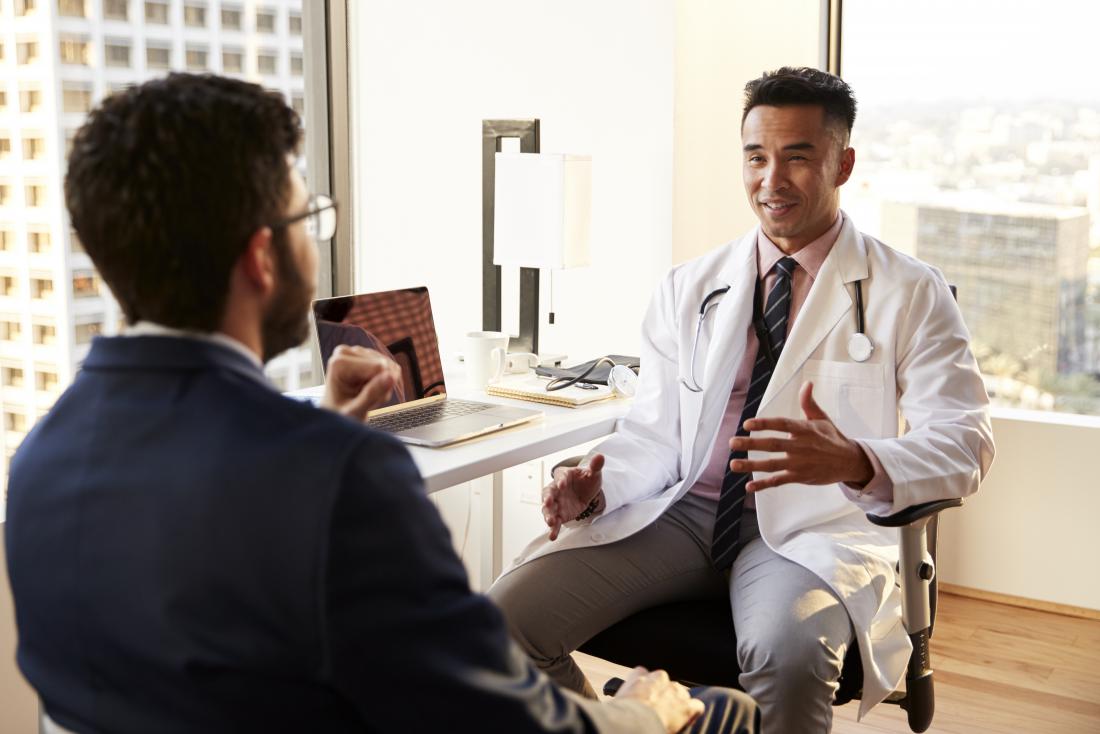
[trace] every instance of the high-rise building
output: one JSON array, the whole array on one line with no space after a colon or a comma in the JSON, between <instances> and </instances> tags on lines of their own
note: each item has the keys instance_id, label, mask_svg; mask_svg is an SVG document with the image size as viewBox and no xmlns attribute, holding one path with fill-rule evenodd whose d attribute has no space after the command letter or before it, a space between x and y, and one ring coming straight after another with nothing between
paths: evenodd
<instances>
[{"instance_id":1,"label":"high-rise building","mask_svg":"<svg viewBox=\"0 0 1100 734\"><path fill-rule=\"evenodd\" d=\"M1089 370L1086 336L1089 218L1087 209L1015 202L1006 204L964 195L945 195L927 203L888 202L883 205L883 240L941 269L948 281L958 287L960 307L975 343L1010 357L1039 375L1072 374Z\"/></svg>"},{"instance_id":2,"label":"high-rise building","mask_svg":"<svg viewBox=\"0 0 1100 734\"><path fill-rule=\"evenodd\" d=\"M66 156L74 135L92 106L109 94L174 70L220 73L254 81L281 93L301 115L304 108L302 0L0 0L0 397L1 485L5 490L8 462L25 435L71 380L95 335L118 333L121 314L70 227L64 205L63 186ZM308 383L311 359L307 349L298 349L270 363L267 374L284 389Z\"/></svg>"}]
</instances>

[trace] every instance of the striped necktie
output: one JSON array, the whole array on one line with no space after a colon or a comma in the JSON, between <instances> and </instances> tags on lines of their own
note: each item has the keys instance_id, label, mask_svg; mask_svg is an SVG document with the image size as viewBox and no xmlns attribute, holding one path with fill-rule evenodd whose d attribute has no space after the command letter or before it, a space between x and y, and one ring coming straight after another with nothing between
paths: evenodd
<instances>
[{"instance_id":1,"label":"striped necktie","mask_svg":"<svg viewBox=\"0 0 1100 734\"><path fill-rule=\"evenodd\" d=\"M722 570L731 565L740 547L739 534L743 506L746 495L745 486L751 478L751 473L730 471L729 462L748 457L745 451L733 450L729 455L719 497L711 547L711 559L717 569ZM776 278L764 308L763 319L774 356L778 360L786 338L790 304L792 274L797 264L793 258L784 257L775 264ZM767 388L773 369L761 344L758 349L736 435L745 437L750 433L744 429L744 423L754 417Z\"/></svg>"}]
</instances>

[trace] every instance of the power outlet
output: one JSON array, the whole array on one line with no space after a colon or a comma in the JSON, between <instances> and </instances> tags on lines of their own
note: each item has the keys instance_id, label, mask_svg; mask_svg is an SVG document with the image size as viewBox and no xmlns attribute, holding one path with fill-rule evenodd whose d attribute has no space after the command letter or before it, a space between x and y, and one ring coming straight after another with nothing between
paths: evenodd
<instances>
[{"instance_id":1,"label":"power outlet","mask_svg":"<svg viewBox=\"0 0 1100 734\"><path fill-rule=\"evenodd\" d=\"M535 505L540 505L542 501L541 496L543 461L531 461L522 465L520 502Z\"/></svg>"}]
</instances>

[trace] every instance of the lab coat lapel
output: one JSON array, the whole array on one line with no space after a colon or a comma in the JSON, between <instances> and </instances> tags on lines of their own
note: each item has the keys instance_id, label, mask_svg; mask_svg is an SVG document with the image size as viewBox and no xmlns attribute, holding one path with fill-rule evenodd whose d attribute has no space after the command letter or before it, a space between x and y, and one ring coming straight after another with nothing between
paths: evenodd
<instances>
[{"instance_id":1,"label":"lab coat lapel","mask_svg":"<svg viewBox=\"0 0 1100 734\"><path fill-rule=\"evenodd\" d=\"M711 446L711 441L727 405L738 365L743 358L747 325L750 321L753 285L757 276L757 263L756 252L757 230L753 230L734 245L726 263L718 274L719 282L715 287L731 286L715 311L713 328L706 350L706 358L700 373L700 383L704 387L697 421L689 425L695 433L686 444L692 448L691 461L686 464L685 478L693 482Z\"/></svg>"},{"instance_id":2,"label":"lab coat lapel","mask_svg":"<svg viewBox=\"0 0 1100 734\"><path fill-rule=\"evenodd\" d=\"M844 222L837 240L822 266L794 324L771 378L760 408L761 414L772 400L802 368L805 363L842 318L854 308L848 284L867 277L868 272L866 251L861 235L848 217L844 215Z\"/></svg>"}]
</instances>

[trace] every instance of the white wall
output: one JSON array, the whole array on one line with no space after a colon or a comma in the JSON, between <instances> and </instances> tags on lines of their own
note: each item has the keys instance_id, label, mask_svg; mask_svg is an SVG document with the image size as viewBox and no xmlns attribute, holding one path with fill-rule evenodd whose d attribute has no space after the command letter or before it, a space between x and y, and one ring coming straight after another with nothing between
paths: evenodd
<instances>
[{"instance_id":1,"label":"white wall","mask_svg":"<svg viewBox=\"0 0 1100 734\"><path fill-rule=\"evenodd\" d=\"M554 274L556 326L541 322L541 351L565 351L578 362L609 352L637 354L640 320L652 288L671 263L674 5L670 0L562 0L554 3L508 0L457 3L450 0L393 0L350 4L351 67L356 271L356 288L371 290L426 284L430 289L443 351L461 350L459 335L481 327L481 120L539 117L542 125L541 151L589 154L593 157L592 266ZM540 303L545 314L549 294L546 287Z\"/></svg>"},{"instance_id":2,"label":"white wall","mask_svg":"<svg viewBox=\"0 0 1100 734\"><path fill-rule=\"evenodd\" d=\"M744 0L681 0L676 4L675 145L673 261L678 263L704 253L756 226L757 220L748 205L742 182L742 159L740 130L744 84L764 71L782 66L819 66L821 55L821 0L772 0L766 4Z\"/></svg>"},{"instance_id":3,"label":"white wall","mask_svg":"<svg viewBox=\"0 0 1100 734\"><path fill-rule=\"evenodd\" d=\"M1051 415L1026 411L997 411L993 426L997 452L995 463L979 494L967 500L965 507L942 514L938 566L941 579L950 584L1100 611L1100 523L1100 418Z\"/></svg>"}]
</instances>

